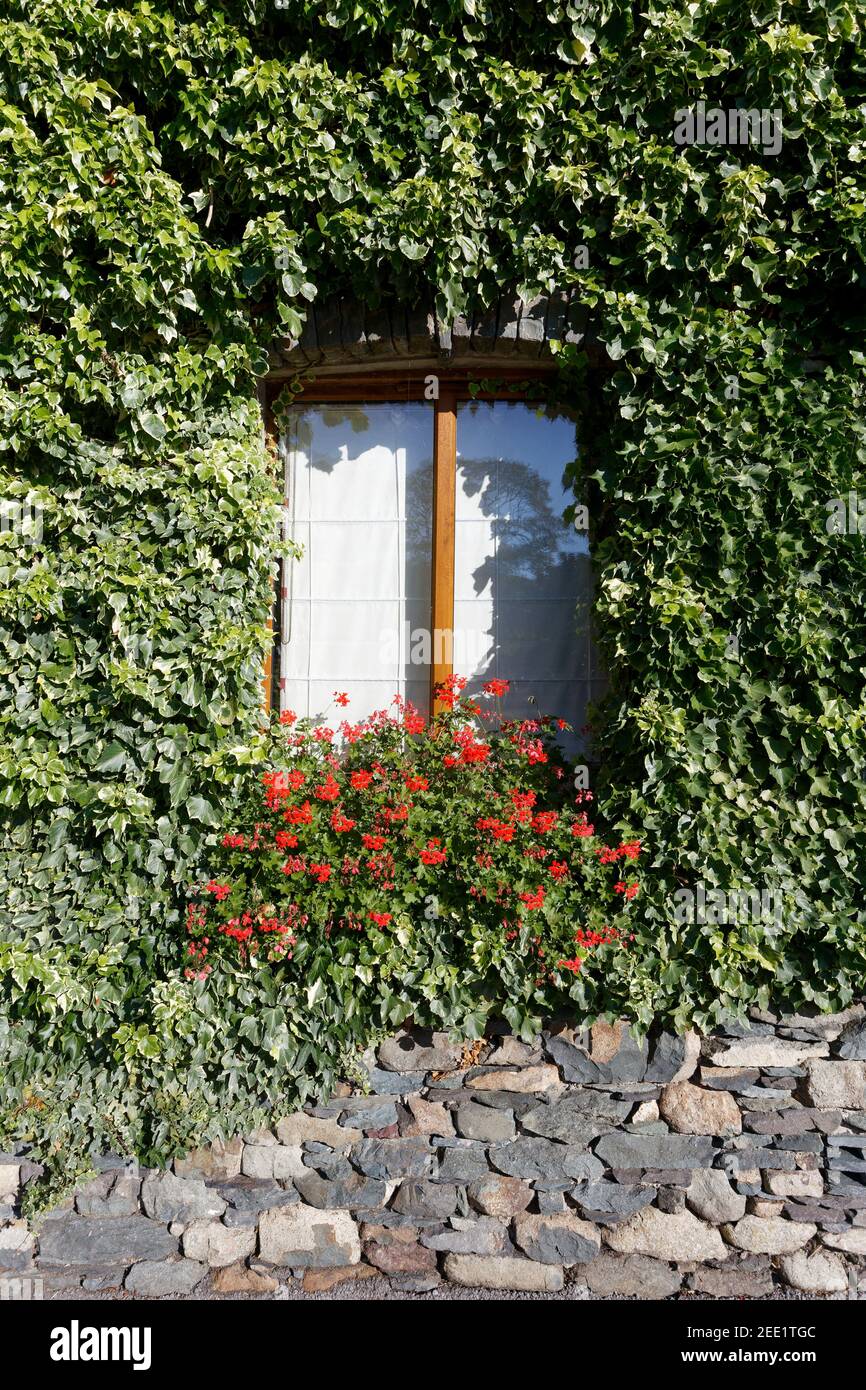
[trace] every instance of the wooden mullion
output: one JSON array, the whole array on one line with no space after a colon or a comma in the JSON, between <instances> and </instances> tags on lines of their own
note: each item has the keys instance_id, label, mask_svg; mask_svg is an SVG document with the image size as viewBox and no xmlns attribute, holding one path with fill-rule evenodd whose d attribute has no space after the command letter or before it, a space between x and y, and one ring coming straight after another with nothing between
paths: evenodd
<instances>
[{"instance_id":1,"label":"wooden mullion","mask_svg":"<svg viewBox=\"0 0 866 1390\"><path fill-rule=\"evenodd\" d=\"M455 552L456 458L456 393L453 389L441 390L434 408L432 555L432 611L431 712L440 712L444 707L434 696L435 688L453 673L454 580Z\"/></svg>"}]
</instances>

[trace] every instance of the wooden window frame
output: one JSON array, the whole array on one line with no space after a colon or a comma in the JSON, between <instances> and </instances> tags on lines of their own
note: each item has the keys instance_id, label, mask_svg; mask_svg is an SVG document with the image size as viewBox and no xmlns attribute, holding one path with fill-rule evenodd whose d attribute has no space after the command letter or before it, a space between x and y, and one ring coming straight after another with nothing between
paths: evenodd
<instances>
[{"instance_id":1,"label":"wooden window frame","mask_svg":"<svg viewBox=\"0 0 866 1390\"><path fill-rule=\"evenodd\" d=\"M352 371L351 366L311 374L294 397L298 405L422 402L433 408L433 476L431 626L434 637L430 681L430 707L433 714L445 708L435 695L435 689L453 673L454 571L455 558L457 406L468 401L524 401L537 398L534 388L552 381L557 372L554 365L515 368L504 364L458 370L419 366L400 371ZM278 468L278 432L273 410L276 398L287 382L283 378L266 382L262 400L267 446ZM275 635L264 664L263 683L265 711L270 715L274 702L274 643L278 637L273 612L282 594L278 579L268 629ZM429 401L425 392L432 378L436 378L438 395ZM447 635L448 640L435 641L435 634ZM481 389L481 381L491 383L489 389Z\"/></svg>"}]
</instances>

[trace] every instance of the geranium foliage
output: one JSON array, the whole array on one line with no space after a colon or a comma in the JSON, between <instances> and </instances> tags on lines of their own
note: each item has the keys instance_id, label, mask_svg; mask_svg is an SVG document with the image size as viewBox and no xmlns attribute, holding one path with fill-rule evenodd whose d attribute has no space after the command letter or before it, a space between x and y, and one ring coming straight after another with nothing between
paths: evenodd
<instances>
[{"instance_id":1,"label":"geranium foliage","mask_svg":"<svg viewBox=\"0 0 866 1390\"><path fill-rule=\"evenodd\" d=\"M864 18L863 0L602 3L358 0L142 0L125 8L102 0L7 0L0 40L0 490L7 502L38 509L41 526L0 531L0 796L4 817L0 914L2 1101L5 1129L75 1153L92 1140L163 1151L209 1125L239 1123L292 1078L279 1072L246 1020L284 1005L272 970L231 970L189 982L177 965L182 896L249 766L257 778L268 743L258 737L261 662L273 569L276 495L255 395L274 337L297 334L315 296L435 298L444 321L513 285L527 295L576 286L604 361L590 371L577 346L563 346L562 390L580 413L576 496L588 505L597 576L599 631L612 691L598 721L598 803L606 821L646 845L646 888L634 902L628 1011L639 1020L707 1021L753 1002L844 1004L864 982L866 540L826 530L827 503L864 489ZM753 882L785 895L783 921L732 929L671 919L672 892L699 880L725 888ZM675 144L676 111L699 103L782 112L782 147ZM327 1079L356 1033L318 1029L296 1000L297 1076ZM441 1022L467 1026L463 1000ZM623 1007L615 986L592 1007Z\"/></svg>"}]
</instances>

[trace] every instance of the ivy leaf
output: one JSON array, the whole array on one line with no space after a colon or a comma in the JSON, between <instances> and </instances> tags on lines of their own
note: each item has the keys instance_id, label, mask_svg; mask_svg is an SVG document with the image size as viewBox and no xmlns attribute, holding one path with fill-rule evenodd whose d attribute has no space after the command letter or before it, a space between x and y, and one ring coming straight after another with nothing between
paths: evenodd
<instances>
[{"instance_id":1,"label":"ivy leaf","mask_svg":"<svg viewBox=\"0 0 866 1390\"><path fill-rule=\"evenodd\" d=\"M424 259L427 254L427 248L423 244L405 236L399 239L398 246L402 254L411 261L420 261Z\"/></svg>"},{"instance_id":2,"label":"ivy leaf","mask_svg":"<svg viewBox=\"0 0 866 1390\"><path fill-rule=\"evenodd\" d=\"M157 441L164 439L166 434L166 426L164 420L159 416L151 412L145 412L138 417L141 428L152 438Z\"/></svg>"},{"instance_id":3,"label":"ivy leaf","mask_svg":"<svg viewBox=\"0 0 866 1390\"><path fill-rule=\"evenodd\" d=\"M108 746L94 767L94 771L102 773L114 773L122 770L127 763L129 755L128 750L122 745L115 742Z\"/></svg>"},{"instance_id":4,"label":"ivy leaf","mask_svg":"<svg viewBox=\"0 0 866 1390\"><path fill-rule=\"evenodd\" d=\"M201 796L193 796L186 804L186 809L190 819L197 821L207 826L216 827L220 824L219 818L212 803L207 799Z\"/></svg>"}]
</instances>

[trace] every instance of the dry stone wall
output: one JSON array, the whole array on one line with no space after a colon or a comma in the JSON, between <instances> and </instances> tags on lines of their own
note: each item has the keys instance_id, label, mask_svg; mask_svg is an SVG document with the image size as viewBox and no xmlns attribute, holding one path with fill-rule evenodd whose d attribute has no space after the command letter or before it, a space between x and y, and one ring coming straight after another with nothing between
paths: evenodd
<instances>
[{"instance_id":1,"label":"dry stone wall","mask_svg":"<svg viewBox=\"0 0 866 1390\"><path fill-rule=\"evenodd\" d=\"M200 1296L242 1291L274 1298L294 1279L314 1293L340 1282L386 1275L399 1290L426 1291L441 1284L554 1293L573 1281L596 1295L661 1299L689 1291L719 1297L767 1297L777 1282L808 1294L849 1297L866 1292L866 1011L858 1003L841 1015L777 1019L765 1013L702 1038L693 1033L639 1041L622 1025L599 1024L584 1032L558 1025L528 1045L505 1033L474 1044L456 1045L440 1034L404 1031L366 1058L368 1084L363 1090L343 1085L329 1102L275 1118L269 1129L197 1150L165 1172L143 1171L115 1154L98 1159L99 1176L31 1227L18 1214L22 1189L39 1171L24 1151L0 1156L0 1277L41 1280L43 1291L123 1289L137 1297Z\"/></svg>"}]
</instances>

